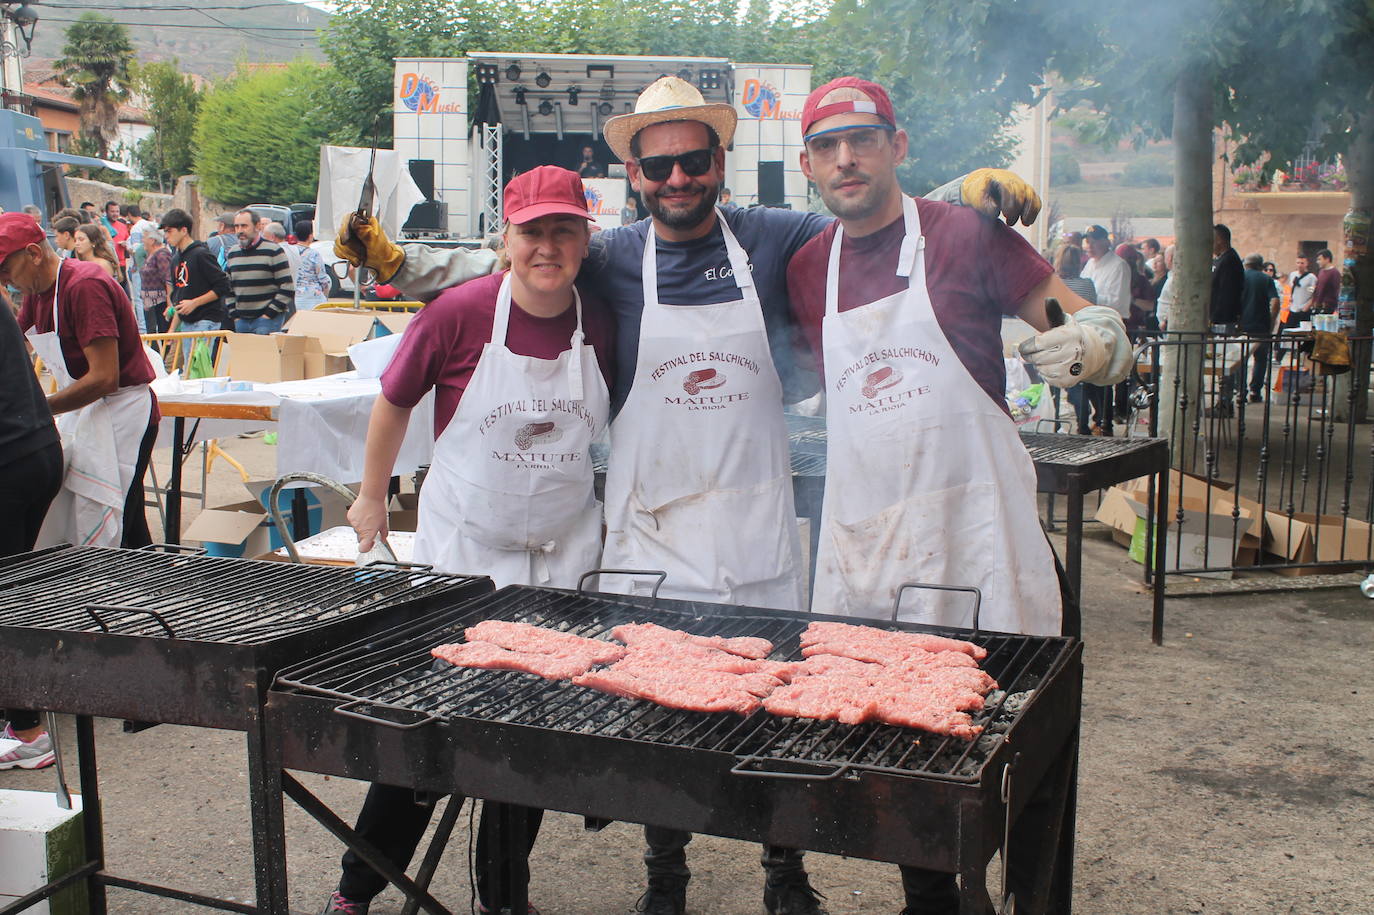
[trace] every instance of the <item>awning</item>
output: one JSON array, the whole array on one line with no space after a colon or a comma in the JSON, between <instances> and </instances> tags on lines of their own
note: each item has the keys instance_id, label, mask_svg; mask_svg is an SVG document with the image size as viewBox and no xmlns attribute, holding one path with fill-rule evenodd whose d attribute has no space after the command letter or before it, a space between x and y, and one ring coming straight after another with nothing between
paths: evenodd
<instances>
[{"instance_id":1,"label":"awning","mask_svg":"<svg viewBox=\"0 0 1374 915\"><path fill-rule=\"evenodd\" d=\"M44 150L29 150L35 159L40 162L68 164L92 168L104 168L120 172L128 172L130 167L121 162L52 151Z\"/></svg>"}]
</instances>

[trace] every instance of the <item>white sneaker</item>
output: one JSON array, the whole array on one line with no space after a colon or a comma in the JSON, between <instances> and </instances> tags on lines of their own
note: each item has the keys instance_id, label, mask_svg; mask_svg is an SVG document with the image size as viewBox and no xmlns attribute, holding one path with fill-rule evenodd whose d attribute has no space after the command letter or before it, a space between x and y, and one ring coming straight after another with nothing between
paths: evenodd
<instances>
[{"instance_id":1,"label":"white sneaker","mask_svg":"<svg viewBox=\"0 0 1374 915\"><path fill-rule=\"evenodd\" d=\"M19 745L0 756L0 771L14 768L33 769L43 768L52 764L55 760L51 737L46 731L30 742L25 742L16 736L9 724L0 733L0 739L18 741Z\"/></svg>"}]
</instances>

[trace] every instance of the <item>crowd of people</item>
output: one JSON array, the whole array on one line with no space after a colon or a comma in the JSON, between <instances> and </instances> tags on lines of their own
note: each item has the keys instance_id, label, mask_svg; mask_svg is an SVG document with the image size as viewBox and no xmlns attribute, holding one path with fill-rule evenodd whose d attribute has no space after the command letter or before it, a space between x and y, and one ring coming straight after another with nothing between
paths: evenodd
<instances>
[{"instance_id":1,"label":"crowd of people","mask_svg":"<svg viewBox=\"0 0 1374 915\"><path fill-rule=\"evenodd\" d=\"M290 239L282 226L243 210L234 215L234 234L217 231L215 251L193 237L193 218L175 207L155 220L139 206L108 201L102 211L89 202L53 213L45 230L45 214L35 205L0 218L0 448L0 557L62 542L135 548L152 543L146 515L143 483L161 418L150 384L156 375L142 333L229 331L271 333L296 309L309 309L325 300L330 283L320 253L310 248L314 231L310 221L296 222L296 237ZM0 738L19 742L0 754L0 769L44 767L54 762L53 746L37 711L0 711ZM34 371L30 352L40 359L56 390L45 394ZM192 341L183 344L181 365L190 364Z\"/></svg>"},{"instance_id":2,"label":"crowd of people","mask_svg":"<svg viewBox=\"0 0 1374 915\"><path fill-rule=\"evenodd\" d=\"M1206 329L1216 334L1249 336L1256 341L1245 348L1246 363L1254 362L1247 385L1250 402L1263 401L1272 346L1268 339L1284 328L1299 328L1315 315L1336 313L1341 275L1328 248L1316 253L1315 266L1306 254L1298 254L1293 271L1282 275L1276 264L1255 253L1242 258L1233 246L1230 227L1219 223L1213 227L1213 258ZM1050 255L1056 272L1070 288L1089 301L1116 309L1134 337L1168 330L1175 299L1173 264L1176 245L1163 246L1154 238L1116 243L1106 227L1091 224L1085 230L1066 233L1057 241ZM1107 391L1086 383L1070 394L1077 409L1079 434L1107 434ZM1219 416L1234 415L1234 397L1244 395L1247 383L1242 370L1224 379L1218 402L1209 409ZM1115 386L1113 421L1125 423L1129 414L1125 382Z\"/></svg>"}]
</instances>

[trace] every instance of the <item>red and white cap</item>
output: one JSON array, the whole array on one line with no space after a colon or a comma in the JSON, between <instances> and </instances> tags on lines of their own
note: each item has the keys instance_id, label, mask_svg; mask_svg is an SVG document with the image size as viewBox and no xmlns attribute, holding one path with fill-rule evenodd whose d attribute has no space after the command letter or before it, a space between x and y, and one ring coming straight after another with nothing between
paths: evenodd
<instances>
[{"instance_id":1,"label":"red and white cap","mask_svg":"<svg viewBox=\"0 0 1374 915\"><path fill-rule=\"evenodd\" d=\"M14 253L30 244L37 244L41 245L46 243L46 235L44 231L29 214L20 212L0 214L0 263Z\"/></svg>"},{"instance_id":2,"label":"red and white cap","mask_svg":"<svg viewBox=\"0 0 1374 915\"><path fill-rule=\"evenodd\" d=\"M509 223L519 225L550 214L567 214L592 219L588 213L585 192L580 176L575 172L556 166L546 165L534 168L515 177L505 187L503 201L504 217Z\"/></svg>"},{"instance_id":3,"label":"red and white cap","mask_svg":"<svg viewBox=\"0 0 1374 915\"><path fill-rule=\"evenodd\" d=\"M835 115L854 112L874 114L892 127L896 127L894 110L886 89L871 81L856 77L839 77L812 91L804 104L801 121L801 131L804 137L810 134L814 125L820 121Z\"/></svg>"}]
</instances>

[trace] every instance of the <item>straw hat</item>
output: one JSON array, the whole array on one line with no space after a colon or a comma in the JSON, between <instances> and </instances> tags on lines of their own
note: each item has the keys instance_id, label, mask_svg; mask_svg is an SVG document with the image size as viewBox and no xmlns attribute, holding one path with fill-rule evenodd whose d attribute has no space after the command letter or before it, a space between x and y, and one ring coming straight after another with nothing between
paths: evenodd
<instances>
[{"instance_id":1,"label":"straw hat","mask_svg":"<svg viewBox=\"0 0 1374 915\"><path fill-rule=\"evenodd\" d=\"M672 121L695 121L705 124L715 130L723 147L728 148L732 141L738 118L733 106L722 103L706 103L699 90L687 82L675 76L664 76L654 82L639 95L633 113L615 116L607 120L603 126L604 137L613 152L623 161L632 158L631 140L638 132L651 125Z\"/></svg>"}]
</instances>

